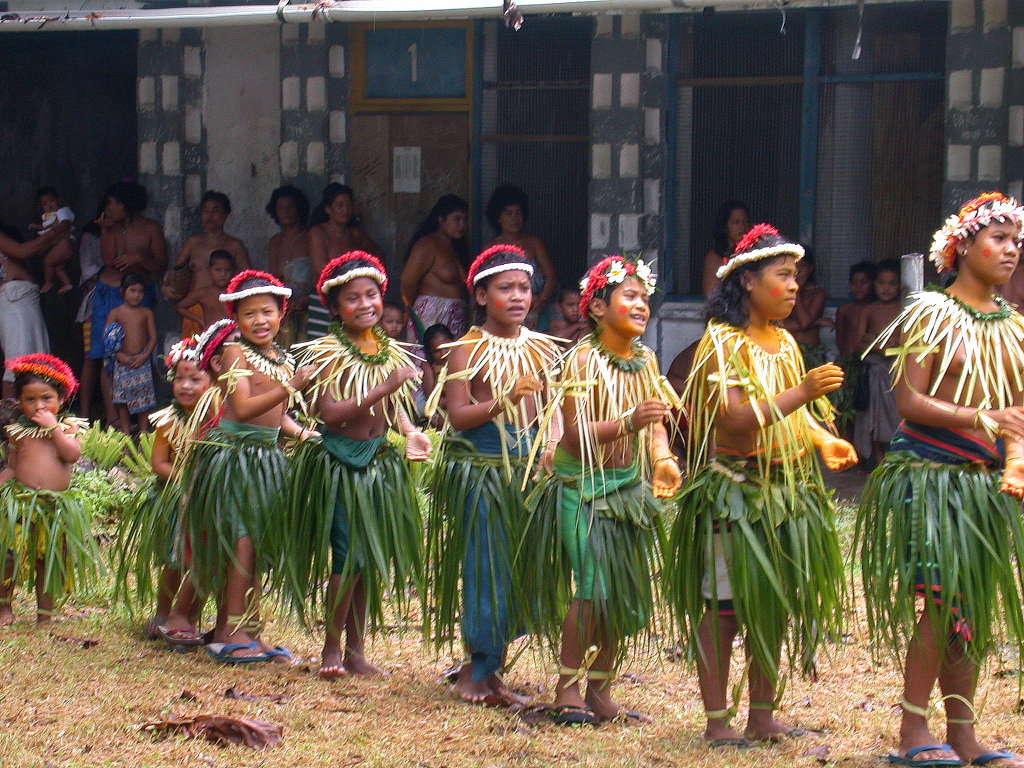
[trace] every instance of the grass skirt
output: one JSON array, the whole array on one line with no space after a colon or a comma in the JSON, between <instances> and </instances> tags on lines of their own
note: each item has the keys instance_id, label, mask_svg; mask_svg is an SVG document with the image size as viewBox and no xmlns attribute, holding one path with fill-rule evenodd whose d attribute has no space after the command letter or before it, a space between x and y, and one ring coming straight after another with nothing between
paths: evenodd
<instances>
[{"instance_id":1,"label":"grass skirt","mask_svg":"<svg viewBox=\"0 0 1024 768\"><path fill-rule=\"evenodd\" d=\"M461 624L462 638L474 651L474 679L482 679L500 666L503 647L521 633L522 617L527 609L521 605L524 593L512 579L512 563L522 530L524 499L520 486L529 469L526 459L517 455L520 447L513 445L510 455L481 451L480 445L500 450L499 436L492 422L463 434L473 434L478 444L458 435L446 436L430 482L431 503L427 524L427 567L431 577L424 607L424 634L440 648L454 642L457 625Z\"/></svg>"},{"instance_id":2,"label":"grass skirt","mask_svg":"<svg viewBox=\"0 0 1024 768\"><path fill-rule=\"evenodd\" d=\"M117 598L126 602L130 608L136 606L146 609L157 598L160 571L166 567L181 569L181 562L179 558L181 485L177 483L166 484L159 478L154 477L152 482L138 489L118 526L116 535L119 549L115 586Z\"/></svg>"},{"instance_id":3,"label":"grass skirt","mask_svg":"<svg viewBox=\"0 0 1024 768\"><path fill-rule=\"evenodd\" d=\"M648 486L640 480L638 464L627 468L581 473L578 461L558 450L555 459L554 472L539 482L527 500L528 522L517 559L517 572L523 591L536 599L528 618L531 631L557 649L568 604L573 598L593 602L595 623L601 635L614 641L616 664L626 655L628 638L640 635L649 640L648 630L655 615L655 579L662 569L661 555L665 542L661 503L654 499Z\"/></svg>"},{"instance_id":4,"label":"grass skirt","mask_svg":"<svg viewBox=\"0 0 1024 768\"><path fill-rule=\"evenodd\" d=\"M671 532L665 583L670 606L688 643L687 652L692 661L699 652L697 630L707 608L712 622L718 622L718 601L730 599L740 630L744 632L751 657L775 683L779 678L778 652L785 641L791 666L810 673L822 638L839 636L841 630L844 574L830 498L815 467L799 469L791 491L779 476L781 469L773 467L763 482L755 459L747 463L720 456L693 476L678 498L678 512ZM723 556L732 596L720 595L716 572L716 536L720 536L718 550Z\"/></svg>"},{"instance_id":5,"label":"grass skirt","mask_svg":"<svg viewBox=\"0 0 1024 768\"><path fill-rule=\"evenodd\" d=\"M0 552L6 557L14 556L14 584L30 589L34 588L36 575L36 561L43 563L43 590L58 603L76 587L80 588L94 582L102 565L98 545L91 529L91 516L85 508L80 495L73 490L60 492L31 489L13 480L0 487Z\"/></svg>"},{"instance_id":6,"label":"grass skirt","mask_svg":"<svg viewBox=\"0 0 1024 768\"><path fill-rule=\"evenodd\" d=\"M342 593L357 575L365 586L370 628L379 628L385 620L384 601L386 593L397 605L400 615L406 615L408 590L412 584L422 591L422 521L408 464L393 444L384 439L362 468L343 462L326 449L324 442L307 440L299 444L292 458L292 472L287 486L281 534L270 537L280 550L273 558L282 564L274 584L279 584L282 597L297 616L308 622L310 609L320 616L335 608L325 604L325 587L332 574L341 574ZM343 539L339 548L338 533Z\"/></svg>"},{"instance_id":7,"label":"grass skirt","mask_svg":"<svg viewBox=\"0 0 1024 768\"><path fill-rule=\"evenodd\" d=\"M266 522L283 506L283 487L288 474L287 458L277 445L278 430L223 420L201 440L195 443L182 473L182 488L187 489L182 502L184 542L185 556L181 561L187 563L198 588L205 594L222 595L229 564L235 560L237 540L249 535L255 550L257 568L263 571L276 565L267 554L270 550L265 539Z\"/></svg>"},{"instance_id":8,"label":"grass skirt","mask_svg":"<svg viewBox=\"0 0 1024 768\"><path fill-rule=\"evenodd\" d=\"M1022 612L1022 564L1024 560L1024 538L1018 501L999 491L1002 469L977 463L955 465L931 461L911 451L890 451L881 465L872 473L863 491L858 513L856 538L860 557L870 631L878 643L899 654L917 621L915 591L933 595L926 603L938 635L966 619L970 638L964 645L974 661L981 661L999 638L1009 640L1019 655L1024 648L1024 616ZM995 618L1001 607L1006 626Z\"/></svg>"}]
</instances>

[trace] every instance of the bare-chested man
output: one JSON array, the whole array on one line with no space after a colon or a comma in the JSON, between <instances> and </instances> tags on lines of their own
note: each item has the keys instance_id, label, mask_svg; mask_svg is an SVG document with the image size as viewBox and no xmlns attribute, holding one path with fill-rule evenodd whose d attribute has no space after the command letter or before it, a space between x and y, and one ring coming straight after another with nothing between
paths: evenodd
<instances>
[{"instance_id":1,"label":"bare-chested man","mask_svg":"<svg viewBox=\"0 0 1024 768\"><path fill-rule=\"evenodd\" d=\"M0 342L6 359L13 359L30 353L49 352L49 341L39 301L40 291L24 264L24 260L46 251L60 239L66 237L69 226L65 223L26 243L21 243L0 231ZM2 393L5 399L14 397L14 373L8 369L4 371Z\"/></svg>"},{"instance_id":2,"label":"bare-chested man","mask_svg":"<svg viewBox=\"0 0 1024 768\"><path fill-rule=\"evenodd\" d=\"M200 222L204 232L188 237L183 245L177 261L169 273L162 290L165 298L172 301L180 300L187 292L203 290L211 284L209 265L212 252L216 250L226 250L232 255L238 270L248 269L250 265L247 249L242 241L224 232L224 226L231 209L230 200L226 194L208 189L203 195L200 207ZM188 290L182 292L181 287L185 281L174 278L174 273L185 270L191 273L191 279L188 283ZM189 335L200 330L189 320L183 323L182 334Z\"/></svg>"},{"instance_id":3,"label":"bare-chested man","mask_svg":"<svg viewBox=\"0 0 1024 768\"><path fill-rule=\"evenodd\" d=\"M284 185L273 190L270 200L265 209L281 230L269 240L267 248L269 272L293 290L294 301L290 302L288 315L283 322L279 338L282 345L287 347L294 343L305 340L306 313L314 283L314 277L310 264L310 251L308 223L310 208L309 199L303 191L293 185Z\"/></svg>"},{"instance_id":4,"label":"bare-chested man","mask_svg":"<svg viewBox=\"0 0 1024 768\"><path fill-rule=\"evenodd\" d=\"M465 236L467 228L468 207L462 199L451 193L440 198L412 238L412 242L400 280L401 293L407 305L411 307L417 336L422 335L422 330L439 323L446 325L455 337L459 338L466 330L465 316L466 312L465 268L460 260L456 246Z\"/></svg>"},{"instance_id":5,"label":"bare-chested man","mask_svg":"<svg viewBox=\"0 0 1024 768\"><path fill-rule=\"evenodd\" d=\"M104 327L111 310L123 303L120 283L128 272L140 275L146 283L143 306L152 307L156 298L155 281L165 269L167 264L166 245L163 233L158 223L141 215L148 203L147 191L137 183L124 181L116 183L107 189L104 196L104 209L97 222L101 229L100 245L104 266L97 281L93 302L89 352L82 373L79 407L82 414L87 415L100 360L104 357ZM110 397L109 375L101 375L105 418L113 422L116 417Z\"/></svg>"}]
</instances>

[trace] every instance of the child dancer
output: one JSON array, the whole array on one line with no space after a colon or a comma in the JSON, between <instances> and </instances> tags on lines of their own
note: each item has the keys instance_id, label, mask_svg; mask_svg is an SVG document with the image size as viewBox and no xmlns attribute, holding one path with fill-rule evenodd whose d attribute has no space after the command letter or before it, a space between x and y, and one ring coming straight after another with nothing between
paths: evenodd
<instances>
[{"instance_id":1,"label":"child dancer","mask_svg":"<svg viewBox=\"0 0 1024 768\"><path fill-rule=\"evenodd\" d=\"M436 608L433 629L427 622L432 615L425 611L425 629L439 645L452 640L460 607L459 576L462 580L461 636L470 658L457 673L455 690L465 702L509 706L525 701L505 686L500 675L508 643L520 634L521 617L515 606L526 598L513 582L511 568L522 530L523 496L520 487L528 473L527 457L547 395L543 379L554 366L559 353L556 340L523 326L531 305L534 265L518 246L503 244L484 250L472 263L465 283L477 306L476 325L451 345L438 387L428 405L428 417L444 389L452 434L447 435L432 486L432 504L428 528L428 557Z\"/></svg>"},{"instance_id":2,"label":"child dancer","mask_svg":"<svg viewBox=\"0 0 1024 768\"><path fill-rule=\"evenodd\" d=\"M0 489L0 552L5 553L0 588L0 626L13 622L12 602L16 584L34 585L37 599L37 623L49 622L55 607L68 592L74 578L85 584L95 575L100 555L90 528L91 518L77 494L68 491L73 467L81 453L77 432L86 426L87 421L69 415L59 416L60 411L77 388L77 381L66 363L49 354L29 354L8 361L7 366L15 375L15 392L21 414L16 422L5 427L9 442L8 465L15 477Z\"/></svg>"},{"instance_id":3,"label":"child dancer","mask_svg":"<svg viewBox=\"0 0 1024 768\"><path fill-rule=\"evenodd\" d=\"M562 374L545 416L557 425L542 437L554 460L542 456L541 465L554 471L539 482L527 503L532 517L521 554L523 589L542 603L532 614L540 619L539 630L551 638L561 629L560 673L552 715L553 722L564 725L591 725L621 717L650 723L651 717L622 707L611 698L611 687L626 649L626 639L641 632L653 617L652 581L658 568L658 543L664 537L657 498L668 497L677 492L681 478L664 423L678 399L660 372L653 352L639 341L650 317L649 297L657 282L648 265L622 256L608 256L592 268L581 283L580 314L590 322L593 332L567 353ZM565 606L569 591L569 567L576 588L567 612ZM579 690L584 679L588 684L585 698ZM564 423L564 434L558 439L558 422Z\"/></svg>"},{"instance_id":4,"label":"child dancer","mask_svg":"<svg viewBox=\"0 0 1024 768\"><path fill-rule=\"evenodd\" d=\"M797 263L804 254L801 246L785 241L770 225L760 224L747 231L717 275L722 282L709 299L707 330L698 346L683 397L689 418L687 457L691 478L680 497L670 541L670 561L666 581L671 604L689 640L689 655L696 660L707 722L704 738L714 746L751 747L750 740L775 740L804 733L773 717L779 693L779 653L785 641L792 663L812 673L815 652L825 634L833 633L841 620L842 562L834 525L834 513L813 453L816 448L830 470L844 470L857 461L853 448L821 425L830 425L831 408L825 396L842 385L843 371L830 362L807 372L795 338L779 325L793 310L798 297ZM744 737L740 737L729 722L735 710L727 705L728 677L734 637L744 631L749 665L750 708Z\"/></svg>"},{"instance_id":5,"label":"child dancer","mask_svg":"<svg viewBox=\"0 0 1024 768\"><path fill-rule=\"evenodd\" d=\"M978 741L974 726L976 711L972 704L979 666L997 639L1005 637L1020 655L1024 642L1021 582L1024 544L1019 501L1024 493L1024 319L994 292L1019 266L1024 207L994 191L967 202L935 235L930 257L940 273L956 274L947 290L919 292L882 336L900 333L893 371L897 404L903 420L881 465L872 473L862 494L857 530L870 628L894 650L899 650L913 627L906 653L899 751L888 759L902 765L953 765L1024 766L1024 760L1004 751L991 751ZM947 724L945 745L931 734L927 722L928 702L937 680L943 695ZM995 614L1002 607L1004 626L1000 627ZM917 613L915 596L923 598L924 607Z\"/></svg>"},{"instance_id":6,"label":"child dancer","mask_svg":"<svg viewBox=\"0 0 1024 768\"><path fill-rule=\"evenodd\" d=\"M325 425L321 442L305 441L294 457L283 541L294 548L282 557L286 586L299 613L304 613L307 600L329 579L325 605L326 634L319 676L329 679L348 674L381 674L363 655L368 605L375 626L382 622L384 591L389 591L401 611L409 583L415 583L422 593L422 524L413 481L406 463L387 437L389 427L405 436L405 460L424 461L430 453L430 440L413 426L412 386L420 376L416 362L379 327L388 279L379 259L363 251L351 251L329 262L318 279L317 294L334 319L325 337L298 346L300 359L317 370L309 395ZM348 633L343 654L340 644L342 633Z\"/></svg>"},{"instance_id":7,"label":"child dancer","mask_svg":"<svg viewBox=\"0 0 1024 768\"><path fill-rule=\"evenodd\" d=\"M193 435L189 425L189 416L211 384L211 375L198 367L197 357L199 350L196 337L189 337L173 345L165 361L174 399L170 406L153 413L151 422L155 430L151 461L155 477L152 486L140 492L135 513L126 515L118 537L121 549L118 577L119 589L126 592L129 572L134 574L137 600L147 604L153 597L152 573L160 571L156 592L156 611L144 630L150 639L162 638L172 645L197 645L203 642L194 622L169 621L174 598L184 592L194 597L194 589L190 579L184 582L178 544L180 527L178 510L181 499L181 487L175 472L176 457L185 450Z\"/></svg>"},{"instance_id":8,"label":"child dancer","mask_svg":"<svg viewBox=\"0 0 1024 768\"><path fill-rule=\"evenodd\" d=\"M207 651L216 660L229 663L290 659L287 650L268 646L259 639L258 612L260 581L257 568L264 563L264 535L273 515L278 515L288 469L284 455L277 444L279 434L302 439L305 433L285 412L288 403L302 400L298 392L307 382L314 369L307 366L295 372L290 355L274 343L291 291L265 272L247 270L234 277L221 297L242 334L239 342L227 345L221 358L226 391L222 419L190 452L183 472L185 533L191 548L190 571L203 593L215 595L218 601L217 625Z\"/></svg>"}]
</instances>

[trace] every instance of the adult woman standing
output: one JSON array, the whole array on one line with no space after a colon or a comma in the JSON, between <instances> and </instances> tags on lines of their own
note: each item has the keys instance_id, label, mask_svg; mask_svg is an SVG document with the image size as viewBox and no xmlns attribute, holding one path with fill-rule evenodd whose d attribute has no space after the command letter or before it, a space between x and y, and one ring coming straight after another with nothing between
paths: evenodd
<instances>
[{"instance_id":1,"label":"adult woman standing","mask_svg":"<svg viewBox=\"0 0 1024 768\"><path fill-rule=\"evenodd\" d=\"M716 276L717 271L736 244L751 227L748 205L738 200L729 200L720 205L713 220L714 237L713 246L704 257L702 273L702 293L706 299L711 293L721 282Z\"/></svg>"},{"instance_id":2,"label":"adult woman standing","mask_svg":"<svg viewBox=\"0 0 1024 768\"><path fill-rule=\"evenodd\" d=\"M280 330L284 347L305 339L306 312L309 302L309 295L314 286L313 275L310 264L310 250L307 224L310 211L309 199L303 191L292 185L284 185L273 190L266 211L280 228L280 232L269 239L267 248L269 271L292 289L295 301L289 303L289 310L285 326Z\"/></svg>"},{"instance_id":3,"label":"adult woman standing","mask_svg":"<svg viewBox=\"0 0 1024 768\"><path fill-rule=\"evenodd\" d=\"M530 256L539 268L532 278L534 300L530 312L524 324L531 328L536 327L538 319L557 287L557 273L548 253L545 243L537 236L523 232L523 227L529 216L529 204L526 192L511 184L504 184L495 189L485 208L485 217L496 233L495 237L483 245L485 249L498 244L510 244L518 246Z\"/></svg>"}]
</instances>

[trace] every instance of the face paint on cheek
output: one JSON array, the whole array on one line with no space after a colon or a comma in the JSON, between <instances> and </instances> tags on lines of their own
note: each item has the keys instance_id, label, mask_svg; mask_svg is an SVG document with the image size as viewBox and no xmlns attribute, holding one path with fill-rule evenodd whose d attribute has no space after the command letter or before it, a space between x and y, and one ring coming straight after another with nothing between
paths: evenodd
<instances>
[{"instance_id":1,"label":"face paint on cheek","mask_svg":"<svg viewBox=\"0 0 1024 768\"><path fill-rule=\"evenodd\" d=\"M355 311L354 308L349 307L345 307L344 309L343 307L343 313L344 315L349 316L353 315Z\"/></svg>"},{"instance_id":2,"label":"face paint on cheek","mask_svg":"<svg viewBox=\"0 0 1024 768\"><path fill-rule=\"evenodd\" d=\"M628 311L628 307L624 306L620 306L618 309L618 313L623 316L625 316L626 315Z\"/></svg>"},{"instance_id":3,"label":"face paint on cheek","mask_svg":"<svg viewBox=\"0 0 1024 768\"><path fill-rule=\"evenodd\" d=\"M985 248L982 255L987 258L991 256L991 249L987 248Z\"/></svg>"},{"instance_id":4,"label":"face paint on cheek","mask_svg":"<svg viewBox=\"0 0 1024 768\"><path fill-rule=\"evenodd\" d=\"M496 309L500 310L504 309L505 305L505 303L501 300L499 299L494 301L494 305Z\"/></svg>"},{"instance_id":5,"label":"face paint on cheek","mask_svg":"<svg viewBox=\"0 0 1024 768\"><path fill-rule=\"evenodd\" d=\"M771 297L776 298L780 297L782 292L780 288L776 287L776 288L771 289Z\"/></svg>"}]
</instances>

